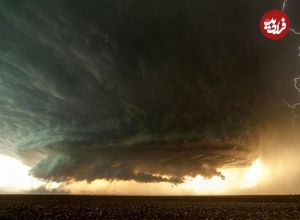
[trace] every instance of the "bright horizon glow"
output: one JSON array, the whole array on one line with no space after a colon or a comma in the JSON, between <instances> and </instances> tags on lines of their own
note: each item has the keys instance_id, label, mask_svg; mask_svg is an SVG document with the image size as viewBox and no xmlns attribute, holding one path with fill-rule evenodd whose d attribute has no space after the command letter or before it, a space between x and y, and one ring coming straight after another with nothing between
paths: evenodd
<instances>
[{"instance_id":1,"label":"bright horizon glow","mask_svg":"<svg viewBox=\"0 0 300 220\"><path fill-rule=\"evenodd\" d=\"M259 158L248 167L238 168L229 168L219 170L225 175L225 179L216 176L210 179L206 179L201 176L198 176L194 178L190 178L187 182L183 184L184 188L188 188L193 190L197 194L230 194L230 193L234 194L243 190L255 187L264 180L263 178L263 174L266 168L263 165L260 158Z\"/></svg>"},{"instance_id":2,"label":"bright horizon glow","mask_svg":"<svg viewBox=\"0 0 300 220\"><path fill-rule=\"evenodd\" d=\"M257 159L251 166L243 168L235 168L221 169L221 171L225 176L225 180L217 176L207 179L201 176L192 177L188 177L186 182L175 186L167 183L152 183L148 184L142 183L137 183L133 181L118 181L110 182L103 180L96 180L90 183L84 181L58 184L54 182L46 183L29 175L30 168L19 161L11 157L0 155L0 192L4 193L19 192L24 192L36 189L42 186L47 189L58 189L62 186L60 189L65 190L73 194L138 194L155 194L155 192L161 193L172 194L178 193L183 195L186 194L192 195L211 194L211 195L236 193L240 190L252 188L262 181L262 175L264 171L263 165L260 159ZM131 191L130 188L135 188L138 187L140 191Z\"/></svg>"},{"instance_id":3,"label":"bright horizon glow","mask_svg":"<svg viewBox=\"0 0 300 220\"><path fill-rule=\"evenodd\" d=\"M257 159L249 168L245 174L244 180L241 185L243 188L247 188L255 186L261 179L261 178L263 171L263 167L260 159Z\"/></svg>"},{"instance_id":4,"label":"bright horizon glow","mask_svg":"<svg viewBox=\"0 0 300 220\"><path fill-rule=\"evenodd\" d=\"M29 173L30 167L27 166L23 164L19 161L18 160L8 156L0 155L0 193L20 192L28 190L39 187L43 182L38 180L35 178L29 175Z\"/></svg>"},{"instance_id":5,"label":"bright horizon glow","mask_svg":"<svg viewBox=\"0 0 300 220\"><path fill-rule=\"evenodd\" d=\"M191 179L184 183L184 188L186 188L194 190L197 194L201 193L206 194L204 193L213 194L217 194L223 192L226 182L220 177L213 177L210 179L205 179L205 178L201 176L197 176L197 177Z\"/></svg>"}]
</instances>

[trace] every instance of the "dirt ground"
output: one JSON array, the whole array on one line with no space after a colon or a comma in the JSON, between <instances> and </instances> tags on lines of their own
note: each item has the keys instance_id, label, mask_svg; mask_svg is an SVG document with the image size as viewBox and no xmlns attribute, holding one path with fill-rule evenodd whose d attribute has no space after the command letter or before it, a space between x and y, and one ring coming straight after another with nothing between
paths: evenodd
<instances>
[{"instance_id":1,"label":"dirt ground","mask_svg":"<svg viewBox=\"0 0 300 220\"><path fill-rule=\"evenodd\" d=\"M58 195L0 195L0 219L100 219L134 219L138 220L149 219L233 219L268 219L272 220L277 219L300 219L300 196L227 196L205 197L141 197L119 196L80 196Z\"/></svg>"}]
</instances>

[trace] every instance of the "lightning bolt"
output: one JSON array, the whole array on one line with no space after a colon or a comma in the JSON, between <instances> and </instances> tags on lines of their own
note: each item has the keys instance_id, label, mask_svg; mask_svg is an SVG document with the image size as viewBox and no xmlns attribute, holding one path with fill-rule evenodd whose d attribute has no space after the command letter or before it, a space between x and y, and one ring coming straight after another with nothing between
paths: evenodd
<instances>
[{"instance_id":1,"label":"lightning bolt","mask_svg":"<svg viewBox=\"0 0 300 220\"><path fill-rule=\"evenodd\" d=\"M287 4L288 0L284 0L282 7L282 11L283 13L285 9Z\"/></svg>"},{"instance_id":2,"label":"lightning bolt","mask_svg":"<svg viewBox=\"0 0 300 220\"><path fill-rule=\"evenodd\" d=\"M293 126L297 125L296 124L296 120L298 117L297 112L296 114L296 109L299 105L300 107L300 102L292 104L289 103L285 101L282 101L283 103L287 105L287 107L291 109L293 116L294 120L293 121ZM300 76L299 76L293 79L293 80L295 91L296 89L299 94L300 94L300 87L298 85L298 81L300 80ZM300 57L300 54L299 55Z\"/></svg>"},{"instance_id":3,"label":"lightning bolt","mask_svg":"<svg viewBox=\"0 0 300 220\"><path fill-rule=\"evenodd\" d=\"M290 31L297 35L300 35L300 32L297 32L295 29L291 28L290 27Z\"/></svg>"},{"instance_id":4,"label":"lightning bolt","mask_svg":"<svg viewBox=\"0 0 300 220\"><path fill-rule=\"evenodd\" d=\"M297 125L296 124L296 120L298 117L297 113L296 112L297 107L300 106L300 102L292 104L289 103L285 101L282 101L283 103L287 105L287 107L291 109L293 116L293 126ZM296 91L300 94L300 87L298 85L298 81L300 80L300 76L299 76L293 79L293 85ZM282 6L282 13L285 10L288 3L288 0L284 0ZM290 28L289 31L296 35L299 35L300 37L300 32L299 32L293 28ZM300 46L297 48L299 49L299 53L298 56L300 56Z\"/></svg>"}]
</instances>

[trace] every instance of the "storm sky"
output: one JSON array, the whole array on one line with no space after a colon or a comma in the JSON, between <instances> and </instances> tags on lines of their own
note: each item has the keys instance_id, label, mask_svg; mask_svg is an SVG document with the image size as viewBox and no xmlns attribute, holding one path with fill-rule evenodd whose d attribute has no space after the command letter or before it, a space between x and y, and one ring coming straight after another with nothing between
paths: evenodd
<instances>
[{"instance_id":1,"label":"storm sky","mask_svg":"<svg viewBox=\"0 0 300 220\"><path fill-rule=\"evenodd\" d=\"M163 1L129 0L95 0L83 1L51 0L47 1L31 0L2 0L0 7L0 152L18 158L32 168L30 172L33 176L51 181L84 180L92 181L96 179L117 180L133 180L139 182L166 182L178 184L184 182L186 176L224 177L219 168L248 166L262 153L261 143L265 133L278 131L280 127L288 128L293 119L290 111L280 100L294 102L298 97L291 83L299 68L297 45L300 39L292 35L278 42L267 41L259 32L259 21L264 12L273 8L281 9L281 1L193 1L167 0ZM300 25L295 16L297 7L288 6L291 13L292 26Z\"/></svg>"}]
</instances>

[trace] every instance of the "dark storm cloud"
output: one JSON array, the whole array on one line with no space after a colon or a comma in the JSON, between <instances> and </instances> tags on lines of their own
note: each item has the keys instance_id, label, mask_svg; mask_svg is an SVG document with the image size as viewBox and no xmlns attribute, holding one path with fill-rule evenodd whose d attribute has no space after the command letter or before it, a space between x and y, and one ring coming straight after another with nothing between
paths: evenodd
<instances>
[{"instance_id":1,"label":"dark storm cloud","mask_svg":"<svg viewBox=\"0 0 300 220\"><path fill-rule=\"evenodd\" d=\"M62 181L71 178L93 180L98 178L128 180L144 182L182 182L185 176L201 175L208 177L219 175L218 167L249 164L257 154L260 128L266 117L270 100L260 60L260 44L263 40L258 32L257 23L265 7L251 2L221 1L216 2L206 1L62 1L10 1L0 2L0 93L0 134L2 151L16 154L25 161L37 161L31 172L37 177Z\"/></svg>"}]
</instances>

